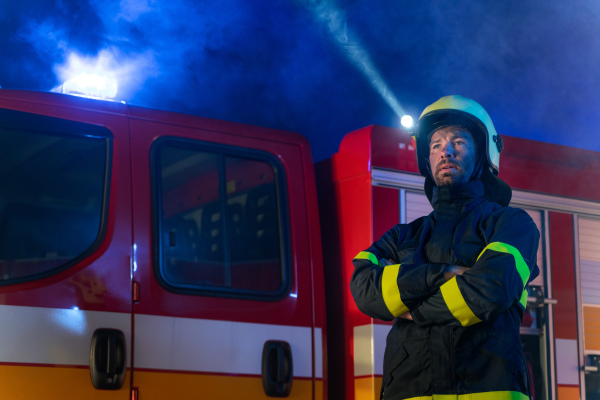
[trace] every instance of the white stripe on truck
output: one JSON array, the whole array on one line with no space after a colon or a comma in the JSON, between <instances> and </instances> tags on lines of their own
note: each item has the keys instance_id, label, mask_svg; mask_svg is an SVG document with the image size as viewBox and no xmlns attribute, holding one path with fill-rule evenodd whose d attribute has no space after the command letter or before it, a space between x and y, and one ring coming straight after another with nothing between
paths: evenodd
<instances>
[{"instance_id":1,"label":"white stripe on truck","mask_svg":"<svg viewBox=\"0 0 600 400\"><path fill-rule=\"evenodd\" d=\"M0 305L0 362L15 363L49 364L68 365L89 365L91 339L94 331L99 328L109 328L122 330L125 335L128 349L130 348L131 326L130 314L126 313L90 311L83 311L75 309L64 309ZM129 353L128 355L128 366L130 366Z\"/></svg>"},{"instance_id":2,"label":"white stripe on truck","mask_svg":"<svg viewBox=\"0 0 600 400\"><path fill-rule=\"evenodd\" d=\"M288 326L135 314L135 368L215 373L260 375L263 346L267 340L277 340L289 342L292 350L294 377L312 377L312 330L308 327ZM0 305L0 363L18 363L88 366L91 340L94 331L99 328L110 328L122 330L127 340L128 364L130 368L131 325L130 314L113 312L85 311L69 309ZM315 356L315 377L323 378L322 330L318 328L314 330Z\"/></svg>"},{"instance_id":3,"label":"white stripe on truck","mask_svg":"<svg viewBox=\"0 0 600 400\"><path fill-rule=\"evenodd\" d=\"M135 315L135 360L136 368L240 374L260 375L263 346L267 340L277 340L289 342L292 350L294 377L312 377L312 359L311 328L213 320L207 320L146 315ZM315 374L317 378L322 378L322 339L321 328L315 331L316 340L316 359L321 361L316 363Z\"/></svg>"}]
</instances>

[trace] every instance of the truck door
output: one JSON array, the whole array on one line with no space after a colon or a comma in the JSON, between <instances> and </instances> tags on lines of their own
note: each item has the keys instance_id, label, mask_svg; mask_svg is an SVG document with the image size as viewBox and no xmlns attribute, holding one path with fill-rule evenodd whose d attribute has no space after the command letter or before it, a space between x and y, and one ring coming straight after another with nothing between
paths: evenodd
<instances>
[{"instance_id":1,"label":"truck door","mask_svg":"<svg viewBox=\"0 0 600 400\"><path fill-rule=\"evenodd\" d=\"M91 100L68 98L62 95L1 91L0 96L0 248L0 390L3 399L126 399L129 393L128 351L130 347L131 309L130 286L131 213L128 124L125 118L116 114L91 111L97 103ZM87 110L76 108L78 101L86 102ZM62 107L67 100L70 107Z\"/></svg>"},{"instance_id":2,"label":"truck door","mask_svg":"<svg viewBox=\"0 0 600 400\"><path fill-rule=\"evenodd\" d=\"M243 133L258 129L178 115L177 126L168 114L155 113L147 118L163 118L163 122L151 122L140 117L132 120L132 146L134 202L134 281L140 292L134 307L135 330L134 385L143 400L172 398L246 399L276 397L313 398L313 379L322 377L322 368L315 364L314 351L322 355L320 330L314 342L307 217L300 146L268 139L261 131L256 138Z\"/></svg>"}]
</instances>

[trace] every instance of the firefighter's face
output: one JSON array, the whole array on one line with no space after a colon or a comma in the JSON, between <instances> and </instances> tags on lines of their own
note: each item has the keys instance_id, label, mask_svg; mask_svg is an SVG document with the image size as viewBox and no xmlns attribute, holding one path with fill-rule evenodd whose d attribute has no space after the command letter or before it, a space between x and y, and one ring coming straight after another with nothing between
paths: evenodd
<instances>
[{"instance_id":1,"label":"firefighter's face","mask_svg":"<svg viewBox=\"0 0 600 400\"><path fill-rule=\"evenodd\" d=\"M446 186L459 184L467 182L474 170L476 159L476 146L472 136L468 131L459 127L452 126L436 130L431 138L429 148L430 152L429 157L432 175L437 186Z\"/></svg>"}]
</instances>

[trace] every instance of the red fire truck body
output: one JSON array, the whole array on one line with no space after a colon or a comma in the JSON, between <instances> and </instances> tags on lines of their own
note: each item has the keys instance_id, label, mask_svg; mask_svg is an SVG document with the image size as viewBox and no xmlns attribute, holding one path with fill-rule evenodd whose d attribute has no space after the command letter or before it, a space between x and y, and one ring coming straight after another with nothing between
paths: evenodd
<instances>
[{"instance_id":1,"label":"red fire truck body","mask_svg":"<svg viewBox=\"0 0 600 400\"><path fill-rule=\"evenodd\" d=\"M0 337L0 387L4 398L120 398L125 399L218 398L378 399L387 323L370 319L358 311L348 290L352 258L395 224L406 222L431 211L423 193L423 178L417 173L414 140L403 130L372 126L347 134L333 158L313 166L308 140L298 134L78 97L48 93L0 90L0 139L3 163L0 169ZM534 398L567 400L595 396L600 351L600 300L594 275L600 268L600 160L598 153L506 136L500 175L514 189L513 204L528 210L542 233L538 263L543 273L532 285L522 336L534 382Z\"/></svg>"},{"instance_id":2,"label":"red fire truck body","mask_svg":"<svg viewBox=\"0 0 600 400\"><path fill-rule=\"evenodd\" d=\"M522 334L522 339L533 379L535 399L578 399L585 397L586 389L592 394L597 388L594 355L600 354L597 305L593 302L594 278L594 267L600 267L598 248L600 237L600 187L591 183L600 178L600 158L598 153L528 140L505 136L505 148L501 157L500 175L513 189L512 205L523 208L532 216L542 235L537 261L542 274L532 283ZM348 398L377 398L381 382L385 340L390 323L374 320L360 313L354 305L348 285L353 268L346 263L395 224L409 222L432 211L423 191L424 178L418 175L414 142L410 136L396 129L372 126L347 134L333 158L319 164L317 169L321 195L322 215L336 215L335 223L323 223L324 248L334 248L337 252L324 251L326 285L329 290L335 285L344 295L340 298L328 298L328 335L339 339L329 341L329 365L345 365L345 373L337 375L329 374L329 385L344 389ZM587 273L591 284L583 290L582 276ZM353 362L342 362L351 353Z\"/></svg>"}]
</instances>

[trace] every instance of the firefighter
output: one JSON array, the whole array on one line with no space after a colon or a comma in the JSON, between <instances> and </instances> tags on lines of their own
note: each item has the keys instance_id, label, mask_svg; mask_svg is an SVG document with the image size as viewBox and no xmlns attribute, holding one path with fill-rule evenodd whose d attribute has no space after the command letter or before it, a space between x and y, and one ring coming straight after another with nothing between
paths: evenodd
<instances>
[{"instance_id":1,"label":"firefighter","mask_svg":"<svg viewBox=\"0 0 600 400\"><path fill-rule=\"evenodd\" d=\"M375 319L395 320L386 340L381 397L387 399L439 398L446 394L459 399L526 400L530 394L530 382L520 340L519 330L526 304L528 283L538 275L536 260L540 232L526 211L508 206L512 193L510 187L497 176L502 142L487 112L475 101L459 96L446 96L426 108L418 121L416 139L419 171L425 178L425 193L435 211L408 224L397 224L353 260L355 268L350 285L356 303L362 312Z\"/></svg>"}]
</instances>

